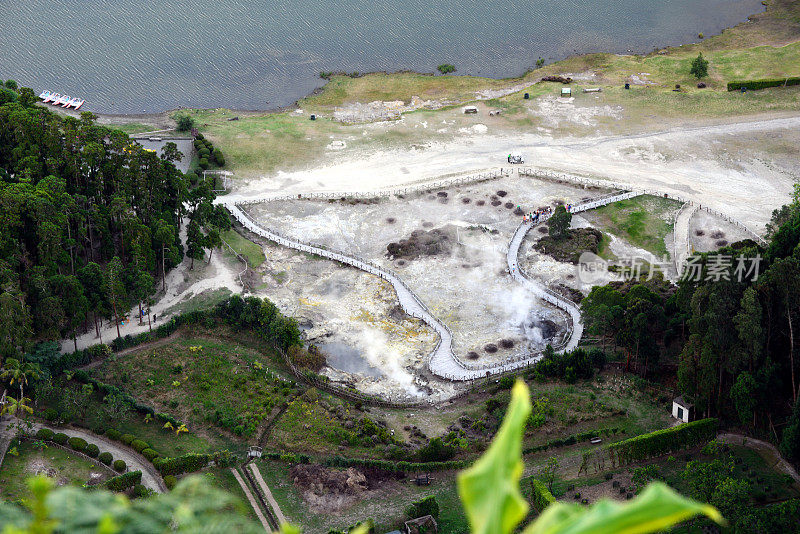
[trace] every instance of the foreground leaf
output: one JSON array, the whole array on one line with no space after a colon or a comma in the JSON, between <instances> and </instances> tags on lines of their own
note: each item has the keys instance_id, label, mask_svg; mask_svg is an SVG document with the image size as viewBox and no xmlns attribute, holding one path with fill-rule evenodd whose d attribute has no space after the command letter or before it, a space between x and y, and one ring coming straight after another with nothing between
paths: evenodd
<instances>
[{"instance_id":1,"label":"foreground leaf","mask_svg":"<svg viewBox=\"0 0 800 534\"><path fill-rule=\"evenodd\" d=\"M525 529L524 534L643 534L660 531L698 515L705 515L720 524L726 523L721 515L714 507L683 497L664 484L657 482L649 485L639 497L629 503L620 503L607 500L600 501L588 508L582 506L557 503L548 507L537 520Z\"/></svg>"},{"instance_id":2,"label":"foreground leaf","mask_svg":"<svg viewBox=\"0 0 800 534\"><path fill-rule=\"evenodd\" d=\"M525 516L528 510L528 505L519 491L519 481L523 471L523 463L521 457L521 443L525 424L531 411L529 391L524 382L518 380L513 387L510 404L501 427L488 450L484 454L474 465L460 474L458 478L458 490L473 534L509 534Z\"/></svg>"}]
</instances>

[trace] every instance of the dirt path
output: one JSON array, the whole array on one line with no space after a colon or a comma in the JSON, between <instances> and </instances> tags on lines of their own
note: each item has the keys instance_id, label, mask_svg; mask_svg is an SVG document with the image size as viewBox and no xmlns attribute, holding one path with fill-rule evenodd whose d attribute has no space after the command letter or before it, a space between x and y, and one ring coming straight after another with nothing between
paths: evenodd
<instances>
[{"instance_id":1,"label":"dirt path","mask_svg":"<svg viewBox=\"0 0 800 534\"><path fill-rule=\"evenodd\" d=\"M231 471L240 486L266 532L271 533L272 531L255 498L237 470L236 468L231 468Z\"/></svg>"},{"instance_id":2,"label":"dirt path","mask_svg":"<svg viewBox=\"0 0 800 534\"><path fill-rule=\"evenodd\" d=\"M770 463L772 468L777 470L792 477L796 484L800 484L800 476L794 468L783 458L778 449L771 444L760 440L738 434L728 433L723 433L718 436L718 440L724 443L739 445L747 447L757 451Z\"/></svg>"},{"instance_id":3,"label":"dirt path","mask_svg":"<svg viewBox=\"0 0 800 534\"><path fill-rule=\"evenodd\" d=\"M248 466L253 474L255 479L261 488L269 504L272 508L274 513L277 518L280 525L287 523L287 521L278 504L274 498L269 488L266 484L258 468L255 463L251 462Z\"/></svg>"},{"instance_id":4,"label":"dirt path","mask_svg":"<svg viewBox=\"0 0 800 534\"><path fill-rule=\"evenodd\" d=\"M147 350L168 344L175 340L180 335L176 332L167 337L159 339L124 349L112 354L116 357L125 356L134 352L143 350ZM85 365L78 368L78 370L90 370L99 367L105 360L101 359L99 360L93 361Z\"/></svg>"},{"instance_id":5,"label":"dirt path","mask_svg":"<svg viewBox=\"0 0 800 534\"><path fill-rule=\"evenodd\" d=\"M674 238L673 258L676 270L679 277L682 271L683 264L691 252L689 248L689 225L691 218L698 209L697 205L685 203L677 215L673 230Z\"/></svg>"}]
</instances>

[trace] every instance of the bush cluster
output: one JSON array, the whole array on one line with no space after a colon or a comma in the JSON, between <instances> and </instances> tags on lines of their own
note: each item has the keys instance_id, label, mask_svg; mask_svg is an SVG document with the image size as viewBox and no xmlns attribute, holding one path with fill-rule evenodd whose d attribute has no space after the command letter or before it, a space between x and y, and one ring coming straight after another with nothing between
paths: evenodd
<instances>
[{"instance_id":1,"label":"bush cluster","mask_svg":"<svg viewBox=\"0 0 800 534\"><path fill-rule=\"evenodd\" d=\"M164 477L164 482L167 489L172 490L175 486L177 484L177 480L175 476L171 475L168 475Z\"/></svg>"},{"instance_id":2,"label":"bush cluster","mask_svg":"<svg viewBox=\"0 0 800 534\"><path fill-rule=\"evenodd\" d=\"M156 458L153 463L162 475L179 475L188 472L195 472L207 466L212 459L212 455L195 453L188 454L174 458Z\"/></svg>"},{"instance_id":3,"label":"bush cluster","mask_svg":"<svg viewBox=\"0 0 800 534\"><path fill-rule=\"evenodd\" d=\"M198 153L200 167L205 170L209 167L212 162L221 167L225 165L225 159L220 149L214 147L212 142L204 137L202 134L198 134L194 142L194 146Z\"/></svg>"},{"instance_id":4,"label":"bush cluster","mask_svg":"<svg viewBox=\"0 0 800 534\"><path fill-rule=\"evenodd\" d=\"M126 463L124 460L118 459L112 463L114 469L118 472L124 472L127 467Z\"/></svg>"},{"instance_id":5,"label":"bush cluster","mask_svg":"<svg viewBox=\"0 0 800 534\"><path fill-rule=\"evenodd\" d=\"M60 445L66 445L70 437L63 433L56 433L53 437L53 441L56 443Z\"/></svg>"},{"instance_id":6,"label":"bush cluster","mask_svg":"<svg viewBox=\"0 0 800 534\"><path fill-rule=\"evenodd\" d=\"M88 444L84 453L93 458L97 458L99 454L99 448L97 445L93 444Z\"/></svg>"},{"instance_id":7,"label":"bush cluster","mask_svg":"<svg viewBox=\"0 0 800 534\"><path fill-rule=\"evenodd\" d=\"M47 428L43 428L38 431L37 430L36 436L37 438L43 440L52 441L55 434L53 431Z\"/></svg>"},{"instance_id":8,"label":"bush cluster","mask_svg":"<svg viewBox=\"0 0 800 534\"><path fill-rule=\"evenodd\" d=\"M110 478L104 483L105 487L112 491L117 492L124 491L141 483L142 473L141 471L133 471Z\"/></svg>"},{"instance_id":9,"label":"bush cluster","mask_svg":"<svg viewBox=\"0 0 800 534\"><path fill-rule=\"evenodd\" d=\"M110 465L113 460L113 456L108 452L102 452L104 453L100 453L98 457L99 461L106 465Z\"/></svg>"}]
</instances>

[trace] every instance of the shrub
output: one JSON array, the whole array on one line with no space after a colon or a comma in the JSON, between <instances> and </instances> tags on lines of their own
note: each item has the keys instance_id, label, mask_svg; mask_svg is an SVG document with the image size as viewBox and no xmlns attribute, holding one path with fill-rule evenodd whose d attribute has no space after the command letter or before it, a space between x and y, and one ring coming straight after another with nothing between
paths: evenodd
<instances>
[{"instance_id":1,"label":"shrub","mask_svg":"<svg viewBox=\"0 0 800 534\"><path fill-rule=\"evenodd\" d=\"M217 165L221 167L225 165L225 159L223 154L221 150L217 148L216 147L213 151L213 157Z\"/></svg>"},{"instance_id":2,"label":"shrub","mask_svg":"<svg viewBox=\"0 0 800 534\"><path fill-rule=\"evenodd\" d=\"M556 501L556 500L545 484L537 479L531 479L532 495L532 504L534 509L540 513L548 506ZM580 494L578 493L575 498L580 498Z\"/></svg>"},{"instance_id":3,"label":"shrub","mask_svg":"<svg viewBox=\"0 0 800 534\"><path fill-rule=\"evenodd\" d=\"M99 454L98 458L102 463L106 465L110 465L113 459L113 456L108 452L104 452Z\"/></svg>"},{"instance_id":4,"label":"shrub","mask_svg":"<svg viewBox=\"0 0 800 534\"><path fill-rule=\"evenodd\" d=\"M136 438L131 434L123 434L120 440L123 444L127 445L131 445L132 443Z\"/></svg>"},{"instance_id":5,"label":"shrub","mask_svg":"<svg viewBox=\"0 0 800 534\"><path fill-rule=\"evenodd\" d=\"M694 75L698 79L708 76L708 68L709 62L703 58L702 53L700 53L692 62L690 70L690 74Z\"/></svg>"},{"instance_id":6,"label":"shrub","mask_svg":"<svg viewBox=\"0 0 800 534\"><path fill-rule=\"evenodd\" d=\"M438 519L439 513L439 505L435 496L431 495L413 503L406 511L407 514L410 519L431 515L434 519Z\"/></svg>"},{"instance_id":7,"label":"shrub","mask_svg":"<svg viewBox=\"0 0 800 534\"><path fill-rule=\"evenodd\" d=\"M142 453L142 454L146 459L152 463L154 459L159 457L159 453L156 451L150 448L146 448L140 452Z\"/></svg>"},{"instance_id":8,"label":"shrub","mask_svg":"<svg viewBox=\"0 0 800 534\"><path fill-rule=\"evenodd\" d=\"M126 463L124 460L118 459L113 462L113 468L118 472L124 472L127 467Z\"/></svg>"},{"instance_id":9,"label":"shrub","mask_svg":"<svg viewBox=\"0 0 800 534\"><path fill-rule=\"evenodd\" d=\"M198 156L201 158L209 158L211 154L210 150L206 147L202 147L198 152Z\"/></svg>"},{"instance_id":10,"label":"shrub","mask_svg":"<svg viewBox=\"0 0 800 534\"><path fill-rule=\"evenodd\" d=\"M133 449L137 452L141 453L144 450L150 448L150 445L146 442L142 440L138 439L134 439L130 444Z\"/></svg>"},{"instance_id":11,"label":"shrub","mask_svg":"<svg viewBox=\"0 0 800 534\"><path fill-rule=\"evenodd\" d=\"M54 434L53 441L56 443L60 445L64 445L68 442L69 438L70 437L65 434L61 433Z\"/></svg>"},{"instance_id":12,"label":"shrub","mask_svg":"<svg viewBox=\"0 0 800 534\"><path fill-rule=\"evenodd\" d=\"M200 158L199 162L198 163L200 167L204 170L208 169L209 165L209 163L207 159L205 158Z\"/></svg>"},{"instance_id":13,"label":"shrub","mask_svg":"<svg viewBox=\"0 0 800 534\"><path fill-rule=\"evenodd\" d=\"M36 433L36 437L39 439L44 440L49 440L49 441L53 440L55 433L51 430L47 428L42 428Z\"/></svg>"},{"instance_id":14,"label":"shrub","mask_svg":"<svg viewBox=\"0 0 800 534\"><path fill-rule=\"evenodd\" d=\"M97 445L93 444L88 444L84 452L89 456L96 459L99 453L99 448Z\"/></svg>"},{"instance_id":15,"label":"shrub","mask_svg":"<svg viewBox=\"0 0 800 534\"><path fill-rule=\"evenodd\" d=\"M177 482L177 480L175 476L171 475L168 475L164 477L164 482L166 486L169 490L172 490L175 486Z\"/></svg>"},{"instance_id":16,"label":"shrub","mask_svg":"<svg viewBox=\"0 0 800 534\"><path fill-rule=\"evenodd\" d=\"M138 498L144 498L149 496L153 491L140 484L135 484L133 491L133 495Z\"/></svg>"},{"instance_id":17,"label":"shrub","mask_svg":"<svg viewBox=\"0 0 800 534\"><path fill-rule=\"evenodd\" d=\"M109 479L105 482L105 486L111 491L120 492L141 483L141 479L142 475L141 471L133 471Z\"/></svg>"},{"instance_id":18,"label":"shrub","mask_svg":"<svg viewBox=\"0 0 800 534\"><path fill-rule=\"evenodd\" d=\"M110 439L114 440L115 441L120 441L122 437L122 434L118 431L114 429L111 429L107 431L106 436Z\"/></svg>"},{"instance_id":19,"label":"shrub","mask_svg":"<svg viewBox=\"0 0 800 534\"><path fill-rule=\"evenodd\" d=\"M451 73L456 72L456 68L454 65L450 64L442 64L437 67L437 70L442 74L447 74Z\"/></svg>"},{"instance_id":20,"label":"shrub","mask_svg":"<svg viewBox=\"0 0 800 534\"><path fill-rule=\"evenodd\" d=\"M68 439L68 444L70 448L79 452L84 452L88 444L84 439L76 437L72 437Z\"/></svg>"},{"instance_id":21,"label":"shrub","mask_svg":"<svg viewBox=\"0 0 800 534\"><path fill-rule=\"evenodd\" d=\"M185 114L181 114L176 117L177 129L178 131L185 132L191 130L195 126L195 122L193 118Z\"/></svg>"},{"instance_id":22,"label":"shrub","mask_svg":"<svg viewBox=\"0 0 800 534\"><path fill-rule=\"evenodd\" d=\"M191 453L175 458L158 458L153 461L153 465L157 468L162 475L179 475L186 472L192 472L197 471L205 467L212 458L211 455Z\"/></svg>"},{"instance_id":23,"label":"shrub","mask_svg":"<svg viewBox=\"0 0 800 534\"><path fill-rule=\"evenodd\" d=\"M53 408L48 408L44 411L43 416L47 421L51 421L51 422L56 420L58 416L58 412ZM44 430L46 429L41 429Z\"/></svg>"}]
</instances>

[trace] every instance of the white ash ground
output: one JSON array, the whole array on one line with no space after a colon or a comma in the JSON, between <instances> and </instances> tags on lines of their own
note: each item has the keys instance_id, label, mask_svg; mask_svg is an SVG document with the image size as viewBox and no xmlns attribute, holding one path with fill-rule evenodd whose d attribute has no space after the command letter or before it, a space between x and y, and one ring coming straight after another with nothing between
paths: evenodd
<instances>
[{"instance_id":1,"label":"white ash ground","mask_svg":"<svg viewBox=\"0 0 800 534\"><path fill-rule=\"evenodd\" d=\"M524 212L559 202L574 203L601 195L606 191L581 189L566 185L515 176L492 181L427 193L415 193L406 197L366 201L290 201L256 205L250 208L250 214L263 224L298 238L339 249L376 262L397 272L437 317L451 328L454 338L454 350L461 357L482 364L494 363L528 350L541 348L549 339L547 333L556 335L566 329L566 319L560 311L537 301L508 276L506 258L507 246L522 217L513 213L519 205ZM452 248L446 252L412 259L387 257L387 245L407 238L416 230L428 231L443 228L453 237Z\"/></svg>"},{"instance_id":2,"label":"white ash ground","mask_svg":"<svg viewBox=\"0 0 800 534\"><path fill-rule=\"evenodd\" d=\"M414 398L432 393L454 393L453 386L424 374L426 357L434 349L437 339L436 333L421 322L402 313L397 304L396 294L390 284L364 272L324 259L317 258L273 244L266 244L264 248L267 260L258 269L262 284L256 288L255 294L268 297L285 313L297 318L309 341L317 344L342 345L357 348L364 363L380 371L380 376L371 376L361 373L345 373L328 367L322 373L339 382L352 383L360 391L395 399Z\"/></svg>"},{"instance_id":3,"label":"white ash ground","mask_svg":"<svg viewBox=\"0 0 800 534\"><path fill-rule=\"evenodd\" d=\"M692 251L701 252L708 252L716 250L726 245L752 237L744 231L735 225L717 217L703 210L698 210L692 216L689 223L689 244Z\"/></svg>"}]
</instances>

